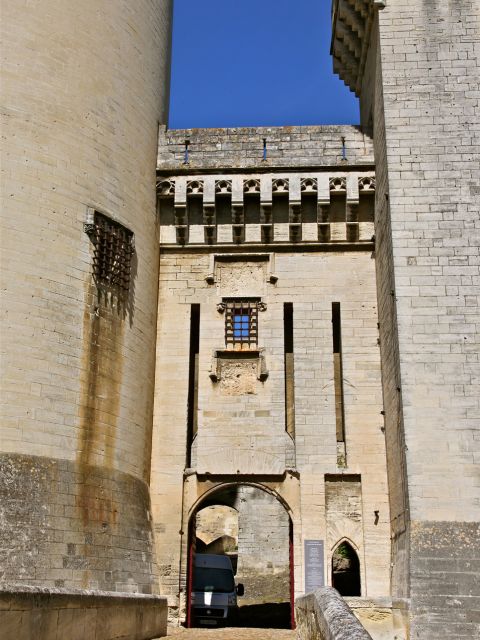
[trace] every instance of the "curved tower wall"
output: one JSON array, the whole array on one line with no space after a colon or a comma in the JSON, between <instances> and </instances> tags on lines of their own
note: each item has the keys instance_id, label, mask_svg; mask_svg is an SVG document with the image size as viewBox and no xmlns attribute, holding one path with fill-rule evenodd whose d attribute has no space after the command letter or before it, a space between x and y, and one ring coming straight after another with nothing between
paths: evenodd
<instances>
[{"instance_id":1,"label":"curved tower wall","mask_svg":"<svg viewBox=\"0 0 480 640\"><path fill-rule=\"evenodd\" d=\"M2 156L2 296L2 417L0 425L1 557L4 581L42 585L151 592L155 577L148 486L151 435L158 258L155 181L158 126L167 122L171 0L46 0L25 5L12 2L3 7ZM83 226L94 209L133 231L135 242L128 299L121 306L115 295L100 296L92 277L93 245Z\"/></svg>"}]
</instances>

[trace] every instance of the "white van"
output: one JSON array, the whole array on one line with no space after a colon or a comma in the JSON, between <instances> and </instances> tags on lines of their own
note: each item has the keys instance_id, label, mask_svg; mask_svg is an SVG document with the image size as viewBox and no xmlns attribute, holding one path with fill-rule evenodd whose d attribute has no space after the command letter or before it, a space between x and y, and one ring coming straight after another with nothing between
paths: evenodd
<instances>
[{"instance_id":1,"label":"white van","mask_svg":"<svg viewBox=\"0 0 480 640\"><path fill-rule=\"evenodd\" d=\"M196 554L195 559L193 577L193 585L191 598L193 622L213 626L234 622L238 613L237 596L244 595L244 588L242 584L235 585L234 575L231 561L229 557L224 555L204 554Z\"/></svg>"}]
</instances>

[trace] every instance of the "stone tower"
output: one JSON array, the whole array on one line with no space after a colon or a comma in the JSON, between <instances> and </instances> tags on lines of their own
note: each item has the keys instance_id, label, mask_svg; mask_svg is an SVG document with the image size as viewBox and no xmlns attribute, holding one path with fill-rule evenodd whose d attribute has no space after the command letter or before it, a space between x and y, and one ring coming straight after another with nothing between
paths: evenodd
<instances>
[{"instance_id":1,"label":"stone tower","mask_svg":"<svg viewBox=\"0 0 480 640\"><path fill-rule=\"evenodd\" d=\"M480 556L478 524L480 517L478 475L480 398L479 385L479 215L480 189L478 113L479 81L480 5L474 0L445 1L441 0L339 0L334 3L332 51L335 71L360 98L362 126L373 131L377 176L376 211L377 280L392 531L392 595L410 598L411 638L475 637L478 629L478 599L473 598L475 573L471 561Z\"/></svg>"},{"instance_id":2,"label":"stone tower","mask_svg":"<svg viewBox=\"0 0 480 640\"><path fill-rule=\"evenodd\" d=\"M2 84L3 203L2 260L2 399L4 410L0 427L1 479L9 499L2 494L1 559L3 582L152 593L156 588L148 488L150 461L158 255L155 180L158 126L167 118L171 8L170 0L84 0L46 0L40 3L6 3L2 10L4 78Z\"/></svg>"}]
</instances>

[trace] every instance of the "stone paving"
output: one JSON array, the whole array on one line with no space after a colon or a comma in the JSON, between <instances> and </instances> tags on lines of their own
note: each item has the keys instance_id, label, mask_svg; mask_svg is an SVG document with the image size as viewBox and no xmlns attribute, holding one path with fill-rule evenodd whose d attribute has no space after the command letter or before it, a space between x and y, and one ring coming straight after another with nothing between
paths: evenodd
<instances>
[{"instance_id":1,"label":"stone paving","mask_svg":"<svg viewBox=\"0 0 480 640\"><path fill-rule=\"evenodd\" d=\"M186 629L182 627L168 627L168 637L173 637L177 640L293 640L295 637L295 631L280 629L248 628L231 628L210 629L200 628Z\"/></svg>"}]
</instances>

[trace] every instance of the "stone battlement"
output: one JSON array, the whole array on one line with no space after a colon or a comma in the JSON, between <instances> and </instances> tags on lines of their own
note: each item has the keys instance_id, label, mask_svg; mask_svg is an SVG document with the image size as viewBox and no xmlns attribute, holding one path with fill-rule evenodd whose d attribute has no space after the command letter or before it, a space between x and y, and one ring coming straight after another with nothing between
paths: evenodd
<instances>
[{"instance_id":1,"label":"stone battlement","mask_svg":"<svg viewBox=\"0 0 480 640\"><path fill-rule=\"evenodd\" d=\"M372 139L355 126L342 125L340 126L295 126L198 129L160 130L159 149L157 168L162 173L185 171L187 173L210 170L249 169L256 168L260 171L268 171L273 168L316 167L323 167L335 165L374 165ZM188 144L188 153L186 154L186 140Z\"/></svg>"}]
</instances>

